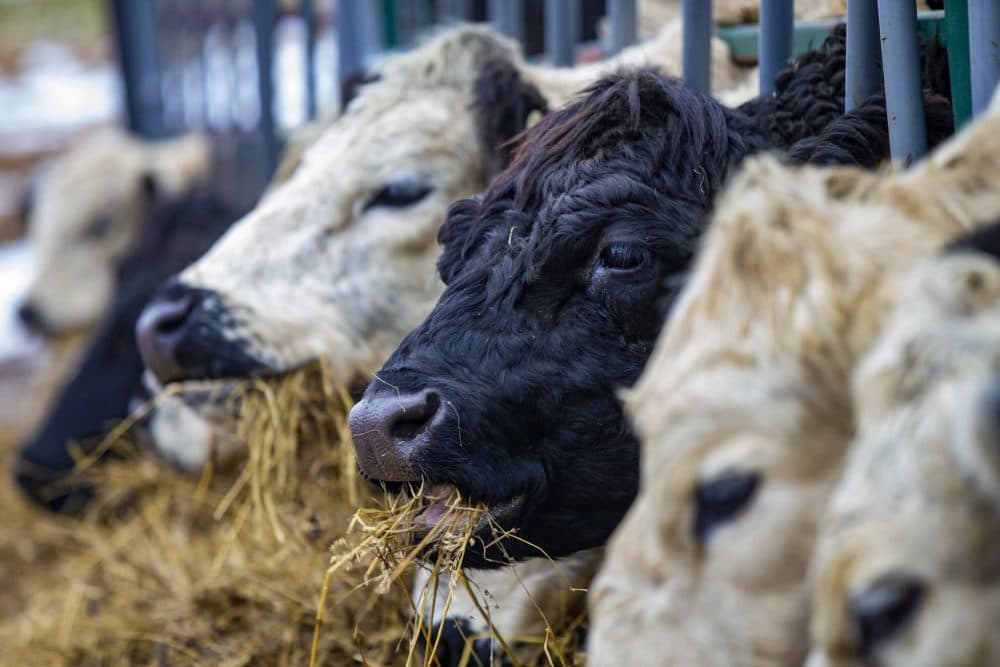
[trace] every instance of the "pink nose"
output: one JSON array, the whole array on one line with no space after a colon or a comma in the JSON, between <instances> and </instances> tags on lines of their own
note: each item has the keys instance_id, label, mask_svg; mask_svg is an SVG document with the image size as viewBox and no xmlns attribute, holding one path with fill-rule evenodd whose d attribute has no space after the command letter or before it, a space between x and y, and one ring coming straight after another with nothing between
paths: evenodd
<instances>
[{"instance_id":1,"label":"pink nose","mask_svg":"<svg viewBox=\"0 0 1000 667\"><path fill-rule=\"evenodd\" d=\"M441 397L435 390L426 389L418 393L400 394L392 392L367 396L357 403L351 412L349 421L359 466L366 475L378 481L397 482L416 481L420 476L413 460L421 449L429 443L435 431L440 428L444 420Z\"/></svg>"},{"instance_id":2,"label":"pink nose","mask_svg":"<svg viewBox=\"0 0 1000 667\"><path fill-rule=\"evenodd\" d=\"M136 340L145 366L164 384L184 378L185 373L177 357L178 349L187 332L190 315L196 305L194 296L187 294L182 294L174 297L160 296L149 303L143 311L137 322L136 329Z\"/></svg>"}]
</instances>

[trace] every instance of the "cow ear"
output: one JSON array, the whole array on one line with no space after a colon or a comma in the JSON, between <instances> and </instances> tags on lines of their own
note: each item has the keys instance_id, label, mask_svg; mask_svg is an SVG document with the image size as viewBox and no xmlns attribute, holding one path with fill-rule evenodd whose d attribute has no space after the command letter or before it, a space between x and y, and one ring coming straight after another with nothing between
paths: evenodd
<instances>
[{"instance_id":1,"label":"cow ear","mask_svg":"<svg viewBox=\"0 0 1000 667\"><path fill-rule=\"evenodd\" d=\"M366 70L355 70L347 75L341 84L341 107L342 112L349 104L360 92L361 88L365 85L378 81L381 78L379 74Z\"/></svg>"},{"instance_id":2,"label":"cow ear","mask_svg":"<svg viewBox=\"0 0 1000 667\"><path fill-rule=\"evenodd\" d=\"M478 134L485 150L486 157L485 164L488 178L498 174L508 163L512 149L511 141L527 127L529 116L534 111L547 112L546 100L535 86L523 80L517 67L507 59L492 59L485 62L481 68L474 84L474 102L473 106Z\"/></svg>"},{"instance_id":3,"label":"cow ear","mask_svg":"<svg viewBox=\"0 0 1000 667\"><path fill-rule=\"evenodd\" d=\"M438 272L443 282L447 285L458 274L468 258L474 250L476 244L473 236L474 226L479 217L480 203L477 199L465 199L453 203L447 213L445 221L438 233L438 242L444 248L438 262Z\"/></svg>"}]
</instances>

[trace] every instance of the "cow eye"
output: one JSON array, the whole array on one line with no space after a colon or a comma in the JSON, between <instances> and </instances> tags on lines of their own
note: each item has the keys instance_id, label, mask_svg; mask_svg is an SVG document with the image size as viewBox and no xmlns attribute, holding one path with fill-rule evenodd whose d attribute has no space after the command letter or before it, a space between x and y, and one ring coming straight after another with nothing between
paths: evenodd
<instances>
[{"instance_id":1,"label":"cow eye","mask_svg":"<svg viewBox=\"0 0 1000 667\"><path fill-rule=\"evenodd\" d=\"M883 645L911 624L924 598L924 586L921 581L911 576L899 574L892 574L881 577L866 589L853 596L850 605L850 611L854 621L856 637L861 654L866 657L870 657Z\"/></svg>"},{"instance_id":2,"label":"cow eye","mask_svg":"<svg viewBox=\"0 0 1000 667\"><path fill-rule=\"evenodd\" d=\"M393 208L404 208L415 204L424 199L432 190L429 185L414 181L398 181L387 184L372 197L364 207L365 211L375 207L381 206Z\"/></svg>"},{"instance_id":3,"label":"cow eye","mask_svg":"<svg viewBox=\"0 0 1000 667\"><path fill-rule=\"evenodd\" d=\"M602 267L609 269L624 271L636 269L642 266L648 260L648 252L642 245L618 242L610 244L602 249L599 260Z\"/></svg>"},{"instance_id":4,"label":"cow eye","mask_svg":"<svg viewBox=\"0 0 1000 667\"><path fill-rule=\"evenodd\" d=\"M107 237L114 227L114 220L109 216L100 216L90 221L84 228L81 235L84 239L91 240L99 240Z\"/></svg>"},{"instance_id":5,"label":"cow eye","mask_svg":"<svg viewBox=\"0 0 1000 667\"><path fill-rule=\"evenodd\" d=\"M716 528L731 520L749 505L754 496L759 485L760 475L753 472L729 471L699 483L695 491L696 504L694 529L697 539L704 540Z\"/></svg>"}]
</instances>

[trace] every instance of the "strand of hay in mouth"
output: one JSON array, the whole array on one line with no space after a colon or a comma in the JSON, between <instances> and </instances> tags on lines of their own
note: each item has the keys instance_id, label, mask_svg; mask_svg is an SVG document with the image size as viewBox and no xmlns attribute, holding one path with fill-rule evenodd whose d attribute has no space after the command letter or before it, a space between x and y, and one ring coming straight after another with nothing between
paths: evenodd
<instances>
[{"instance_id":1,"label":"strand of hay in mouth","mask_svg":"<svg viewBox=\"0 0 1000 667\"><path fill-rule=\"evenodd\" d=\"M443 624L436 627L423 623L422 619L446 618L460 586L490 627L486 634L467 637L459 665L473 665L473 642L482 638L495 641L514 665L527 664L519 660L529 654L523 647L537 646L528 664L549 665L583 664L582 642L586 621L585 611L552 627L545 618L546 631L542 637L504 637L491 622L488 591L477 590L465 575L462 565L467 550L476 545L476 529L485 524L494 537L487 547L502 545L504 540L520 538L496 524L486 505L465 501L458 491L450 487L444 491L439 487L427 490L422 486L409 486L400 493L384 495L374 506L359 509L350 523L347 534L331 547L333 554L324 581L316 622L310 666L317 664L320 640L323 635L324 613L332 582L361 580L352 594L369 591L368 605L387 595L411 595L410 584L403 584L406 574L416 567L425 568L428 574L421 590L412 592L405 664L427 667L437 664L433 657L442 640ZM427 516L436 505L439 514L430 521ZM516 641L521 648L516 654L510 643Z\"/></svg>"},{"instance_id":2,"label":"strand of hay in mouth","mask_svg":"<svg viewBox=\"0 0 1000 667\"><path fill-rule=\"evenodd\" d=\"M338 608L319 643L314 646L314 619L329 555L327 546L343 535L364 492L357 482L346 427L348 402L324 364L305 368L281 378L253 381L231 396L236 422L247 443L245 462L231 470L208 467L199 479L179 474L127 440L101 443L118 449L123 459L92 466L85 460L82 465L101 492L82 523L38 516L38 522L57 526L59 557L38 564L49 572L17 613L0 618L0 640L5 647L5 660L21 665L188 664L305 664L314 651L324 664L391 664L409 615L409 598L401 594ZM330 591L343 599L358 582L333 581ZM125 424L111 435L126 432Z\"/></svg>"}]
</instances>

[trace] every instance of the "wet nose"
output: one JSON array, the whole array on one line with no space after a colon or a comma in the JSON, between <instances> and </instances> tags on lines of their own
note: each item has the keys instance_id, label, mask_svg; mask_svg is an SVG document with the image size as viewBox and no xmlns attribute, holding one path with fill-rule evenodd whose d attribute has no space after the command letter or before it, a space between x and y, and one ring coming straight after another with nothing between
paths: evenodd
<instances>
[{"instance_id":1,"label":"wet nose","mask_svg":"<svg viewBox=\"0 0 1000 667\"><path fill-rule=\"evenodd\" d=\"M44 318L39 307L29 301L25 301L20 304L17 311L18 317L26 329L33 332L48 335L48 330Z\"/></svg>"},{"instance_id":2,"label":"wet nose","mask_svg":"<svg viewBox=\"0 0 1000 667\"><path fill-rule=\"evenodd\" d=\"M136 324L136 339L144 365L164 384L181 379L185 376L185 372L178 358L178 351L188 332L191 316L197 304L195 295L189 292L175 289L162 292L145 307Z\"/></svg>"},{"instance_id":3,"label":"wet nose","mask_svg":"<svg viewBox=\"0 0 1000 667\"><path fill-rule=\"evenodd\" d=\"M445 418L440 394L430 388L419 392L404 394L389 392L366 397L356 404L350 415L350 426L359 466L366 475L378 481L399 482L416 481L419 477L414 461L421 449L431 442L434 435L442 426Z\"/></svg>"}]
</instances>

